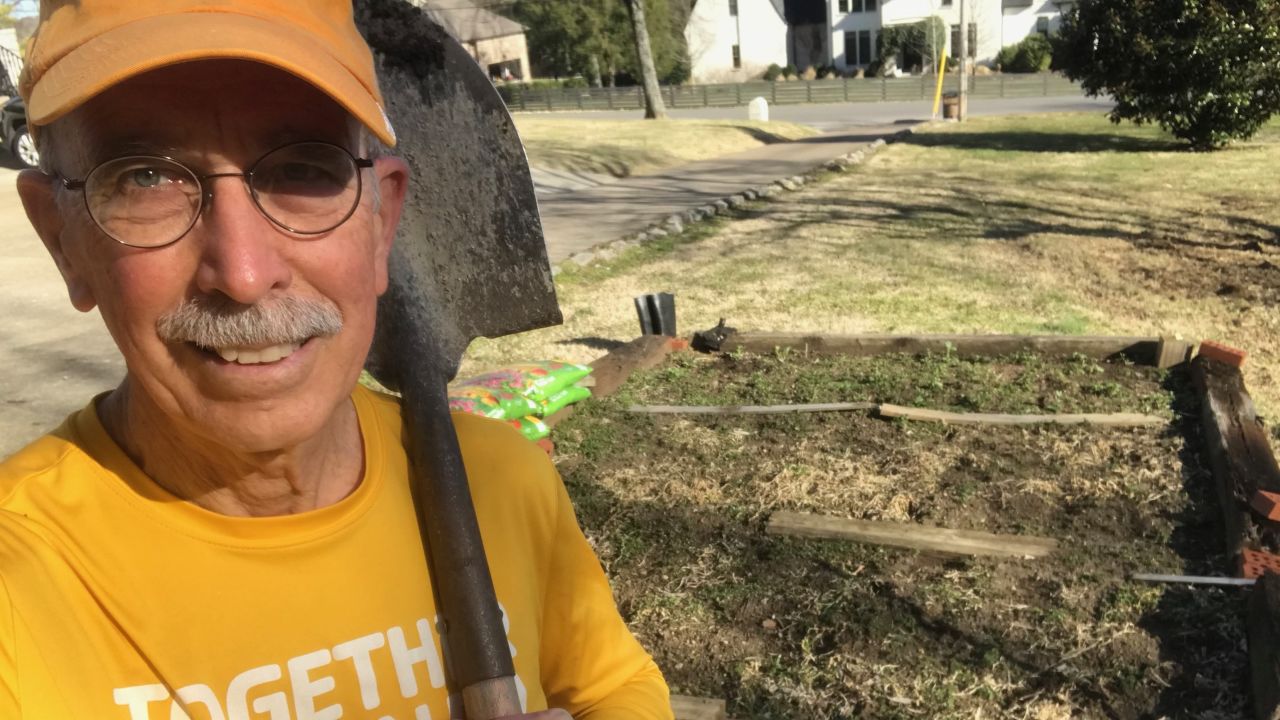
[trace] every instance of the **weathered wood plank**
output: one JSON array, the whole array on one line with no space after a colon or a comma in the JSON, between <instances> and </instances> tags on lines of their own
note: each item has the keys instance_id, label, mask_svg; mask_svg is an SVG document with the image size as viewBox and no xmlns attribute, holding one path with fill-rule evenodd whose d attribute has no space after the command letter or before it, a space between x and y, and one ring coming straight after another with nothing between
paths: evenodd
<instances>
[{"instance_id":1,"label":"weathered wood plank","mask_svg":"<svg viewBox=\"0 0 1280 720\"><path fill-rule=\"evenodd\" d=\"M1253 493L1258 490L1280 493L1280 470L1248 393L1245 389L1239 369L1205 357L1197 357L1191 363L1192 375L1201 403L1201 426L1225 526L1227 553L1234 557L1244 548L1259 549L1265 536L1271 546L1280 535L1272 521L1251 517L1248 507Z\"/></svg>"},{"instance_id":2,"label":"weathered wood plank","mask_svg":"<svg viewBox=\"0 0 1280 720\"><path fill-rule=\"evenodd\" d=\"M1187 362L1190 358L1193 344L1189 342L1172 338L1160 337L1158 344L1155 366L1162 369L1169 368Z\"/></svg>"},{"instance_id":3,"label":"weathered wood plank","mask_svg":"<svg viewBox=\"0 0 1280 720\"><path fill-rule=\"evenodd\" d=\"M726 720L726 704L724 700L718 699L676 695L671 695L671 706L676 720Z\"/></svg>"},{"instance_id":4,"label":"weathered wood plank","mask_svg":"<svg viewBox=\"0 0 1280 720\"><path fill-rule=\"evenodd\" d=\"M1053 356L1067 356L1078 354L1101 359L1120 356L1139 363L1153 365L1158 361L1159 339L1150 337L981 335L901 335L879 334L832 335L783 333L733 333L724 340L721 348L725 351L742 350L765 354L784 348L820 355L871 356L892 353L918 354L951 352L961 356L991 356L1028 352Z\"/></svg>"},{"instance_id":5,"label":"weathered wood plank","mask_svg":"<svg viewBox=\"0 0 1280 720\"><path fill-rule=\"evenodd\" d=\"M745 405L714 406L633 405L628 407L627 412L649 414L773 414L796 413L861 411L873 410L880 406L875 403L865 402L791 404L763 406Z\"/></svg>"},{"instance_id":6,"label":"weathered wood plank","mask_svg":"<svg viewBox=\"0 0 1280 720\"><path fill-rule=\"evenodd\" d=\"M614 349L590 363L594 380L592 394L596 397L605 397L614 393L635 372L651 368L661 363L682 341L672 337L652 335L644 335ZM572 415L574 407L570 406L543 420L552 428Z\"/></svg>"},{"instance_id":7,"label":"weathered wood plank","mask_svg":"<svg viewBox=\"0 0 1280 720\"><path fill-rule=\"evenodd\" d=\"M948 555L1032 558L1049 555L1057 548L1057 540L1031 536L1006 535L932 527L910 523L856 520L805 513L779 511L772 515L766 529L767 534L838 539L917 550Z\"/></svg>"},{"instance_id":8,"label":"weathered wood plank","mask_svg":"<svg viewBox=\"0 0 1280 720\"><path fill-rule=\"evenodd\" d=\"M960 413L887 404L880 404L878 411L880 416L888 418L903 418L912 420L942 422L948 424L1036 425L1045 424L1074 425L1083 424L1118 427L1162 426L1168 424L1169 420L1156 416L1127 413L1105 414L1050 414L1046 415L1026 414Z\"/></svg>"},{"instance_id":9,"label":"weathered wood plank","mask_svg":"<svg viewBox=\"0 0 1280 720\"><path fill-rule=\"evenodd\" d=\"M1256 718L1260 720L1280 720L1280 576L1268 573L1258 580L1249 599L1246 625L1251 673L1251 686Z\"/></svg>"}]
</instances>

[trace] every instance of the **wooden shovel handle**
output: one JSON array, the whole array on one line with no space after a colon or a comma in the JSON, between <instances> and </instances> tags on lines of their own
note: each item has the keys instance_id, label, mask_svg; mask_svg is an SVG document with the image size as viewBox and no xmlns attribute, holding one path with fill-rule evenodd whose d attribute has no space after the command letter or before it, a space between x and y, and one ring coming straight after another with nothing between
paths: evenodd
<instances>
[{"instance_id":1,"label":"wooden shovel handle","mask_svg":"<svg viewBox=\"0 0 1280 720\"><path fill-rule=\"evenodd\" d=\"M462 689L463 699L467 720L475 720L479 718L491 720L519 715L524 711L520 706L514 677L503 677L479 682Z\"/></svg>"}]
</instances>

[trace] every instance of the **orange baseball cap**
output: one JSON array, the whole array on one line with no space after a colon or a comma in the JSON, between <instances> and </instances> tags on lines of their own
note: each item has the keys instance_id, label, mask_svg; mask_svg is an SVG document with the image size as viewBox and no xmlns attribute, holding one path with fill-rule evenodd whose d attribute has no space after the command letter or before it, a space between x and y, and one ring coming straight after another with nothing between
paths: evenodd
<instances>
[{"instance_id":1,"label":"orange baseball cap","mask_svg":"<svg viewBox=\"0 0 1280 720\"><path fill-rule=\"evenodd\" d=\"M307 81L330 96L388 145L395 145L395 133L385 113L370 49L355 27L351 0L40 0L40 22L30 46L19 84L29 121L34 126L49 124L113 85L150 70L189 61L220 58L250 60L274 66Z\"/></svg>"}]
</instances>

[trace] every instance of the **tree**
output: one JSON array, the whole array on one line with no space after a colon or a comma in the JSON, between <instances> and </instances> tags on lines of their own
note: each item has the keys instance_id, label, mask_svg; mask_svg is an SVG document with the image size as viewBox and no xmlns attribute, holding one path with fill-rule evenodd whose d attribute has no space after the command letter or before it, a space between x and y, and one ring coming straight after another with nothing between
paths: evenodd
<instances>
[{"instance_id":1,"label":"tree","mask_svg":"<svg viewBox=\"0 0 1280 720\"><path fill-rule=\"evenodd\" d=\"M1271 117L1280 112L1280 0L1083 0L1065 15L1054 53L1055 63L1070 79L1079 81L1090 96L1110 94L1117 103L1109 115L1113 122L1155 123L1198 150L1221 148L1233 139L1248 139Z\"/></svg>"},{"instance_id":2,"label":"tree","mask_svg":"<svg viewBox=\"0 0 1280 720\"><path fill-rule=\"evenodd\" d=\"M536 75L560 77L584 76L592 85L611 84L614 77L640 79L643 75L638 56L633 25L624 0L515 0L510 7L511 15L525 25L531 63ZM651 55L659 80L667 82L681 82L689 71L680 12L686 0L673 0L677 6L673 11L667 0L644 0L644 13L650 40Z\"/></svg>"},{"instance_id":3,"label":"tree","mask_svg":"<svg viewBox=\"0 0 1280 720\"><path fill-rule=\"evenodd\" d=\"M650 46L650 39L646 23L644 0L624 0L632 20L637 56L643 81L646 119L665 119L666 112L658 81L658 77Z\"/></svg>"}]
</instances>

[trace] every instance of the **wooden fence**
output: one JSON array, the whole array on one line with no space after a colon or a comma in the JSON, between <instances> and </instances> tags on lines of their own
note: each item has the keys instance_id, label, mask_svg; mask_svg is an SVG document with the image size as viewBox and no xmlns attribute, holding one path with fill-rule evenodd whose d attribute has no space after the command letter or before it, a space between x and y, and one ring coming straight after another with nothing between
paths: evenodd
<instances>
[{"instance_id":1,"label":"wooden fence","mask_svg":"<svg viewBox=\"0 0 1280 720\"><path fill-rule=\"evenodd\" d=\"M661 88L667 108L743 107L756 97L764 97L771 105L786 104L931 100L936 88L936 76L926 75L906 78L834 79L827 80L667 86ZM608 88L533 88L510 83L497 89L512 111L557 111L623 109L643 109L643 95L640 86ZM1006 98L1080 95L1082 91L1078 85L1055 73L1005 74L970 77L970 89L973 98ZM948 77L943 91L957 90L958 78Z\"/></svg>"}]
</instances>

